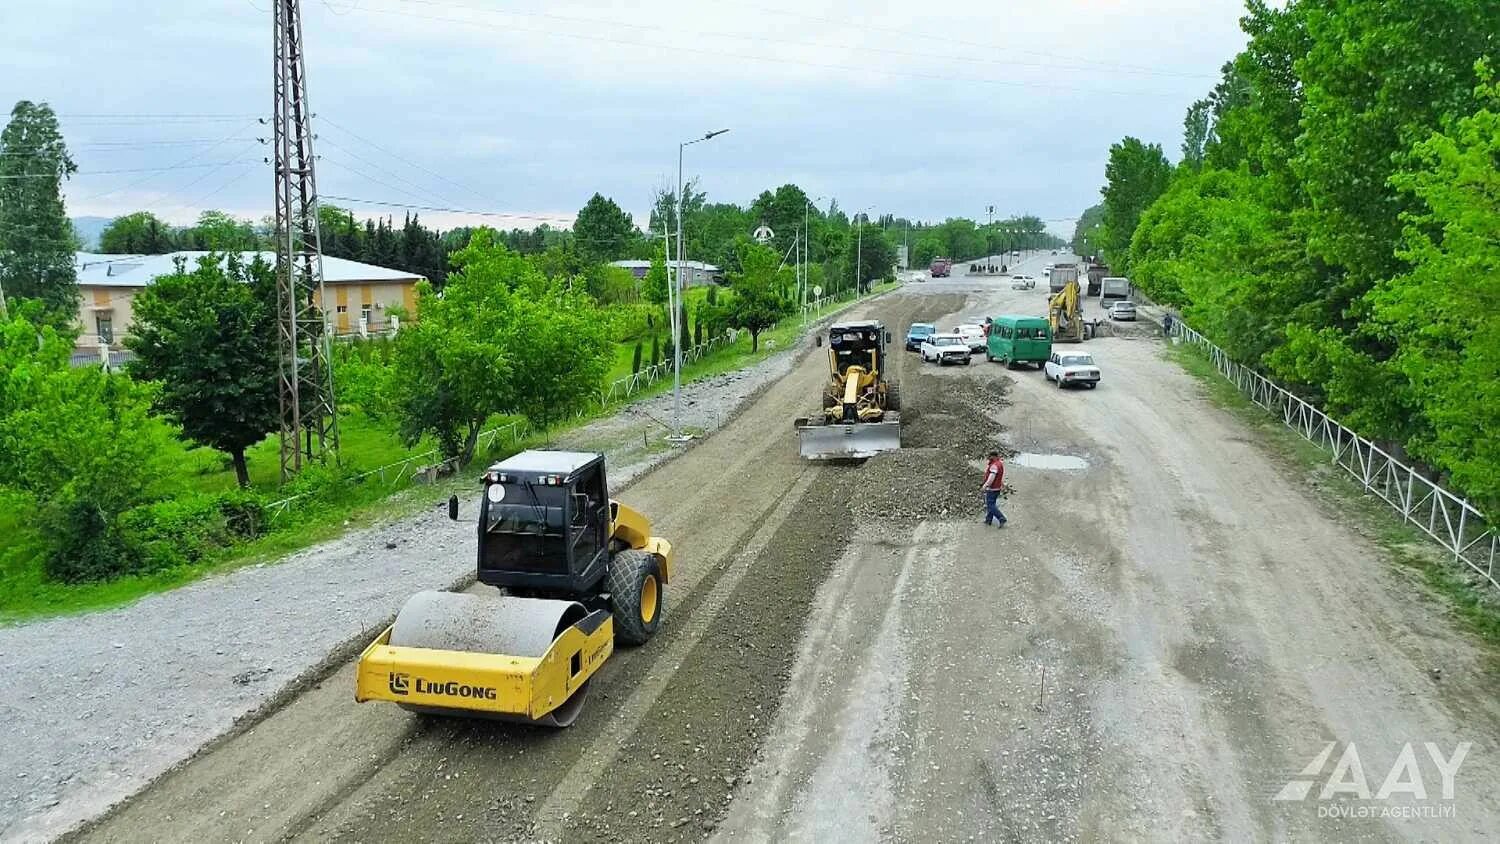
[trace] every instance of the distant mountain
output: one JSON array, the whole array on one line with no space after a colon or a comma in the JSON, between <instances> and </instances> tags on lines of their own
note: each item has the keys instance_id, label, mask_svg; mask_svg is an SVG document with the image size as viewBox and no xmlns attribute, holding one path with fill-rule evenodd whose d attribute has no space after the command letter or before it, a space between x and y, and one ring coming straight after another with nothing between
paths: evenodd
<instances>
[{"instance_id":1,"label":"distant mountain","mask_svg":"<svg viewBox=\"0 0 1500 844\"><path fill-rule=\"evenodd\" d=\"M74 228L82 240L85 251L93 250L97 248L99 237L103 231L113 219L108 217L88 216L70 218Z\"/></svg>"}]
</instances>

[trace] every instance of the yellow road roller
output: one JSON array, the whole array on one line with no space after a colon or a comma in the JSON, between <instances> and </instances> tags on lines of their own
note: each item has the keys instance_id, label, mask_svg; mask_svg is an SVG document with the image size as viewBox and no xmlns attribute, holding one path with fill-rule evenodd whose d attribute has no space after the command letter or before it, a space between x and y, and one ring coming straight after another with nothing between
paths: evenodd
<instances>
[{"instance_id":1,"label":"yellow road roller","mask_svg":"<svg viewBox=\"0 0 1500 844\"><path fill-rule=\"evenodd\" d=\"M357 667L356 701L386 700L418 712L504 719L563 728L576 720L585 700L589 680L613 652L614 644L643 645L662 625L673 556L670 542L652 535L648 518L609 497L603 454L530 449L491 466L484 472L477 527L477 580L505 591L504 595L424 591L409 598L395 619L362 653ZM449 518L458 519L458 498L449 499Z\"/></svg>"}]
</instances>

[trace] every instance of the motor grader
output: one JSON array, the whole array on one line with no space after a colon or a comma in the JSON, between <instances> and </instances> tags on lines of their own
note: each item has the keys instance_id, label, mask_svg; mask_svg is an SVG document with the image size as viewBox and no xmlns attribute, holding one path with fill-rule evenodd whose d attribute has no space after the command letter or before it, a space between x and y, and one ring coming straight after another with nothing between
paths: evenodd
<instances>
[{"instance_id":1,"label":"motor grader","mask_svg":"<svg viewBox=\"0 0 1500 844\"><path fill-rule=\"evenodd\" d=\"M365 649L357 666L356 701L384 700L423 713L485 717L556 727L572 725L583 706L589 680L611 655L615 644L643 645L662 625L673 557L670 542L652 535L648 518L608 496L603 454L530 450L491 465L484 474L477 523L477 582L506 590L504 595L423 591L408 599L392 624ZM449 500L449 517L458 520L457 496Z\"/></svg>"},{"instance_id":2,"label":"motor grader","mask_svg":"<svg viewBox=\"0 0 1500 844\"><path fill-rule=\"evenodd\" d=\"M829 377L820 390L820 411L819 416L798 418L794 423L799 439L801 456L812 460L863 459L880 452L900 448L899 385L887 379L889 335L882 323L875 321L833 323L827 331ZM816 344L821 347L825 338L820 334Z\"/></svg>"}]
</instances>

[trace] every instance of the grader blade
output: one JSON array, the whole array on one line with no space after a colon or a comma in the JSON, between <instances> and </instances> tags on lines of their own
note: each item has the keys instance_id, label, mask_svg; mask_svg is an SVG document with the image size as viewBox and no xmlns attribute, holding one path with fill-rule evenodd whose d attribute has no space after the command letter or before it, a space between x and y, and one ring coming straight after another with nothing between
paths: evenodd
<instances>
[{"instance_id":1,"label":"grader blade","mask_svg":"<svg viewBox=\"0 0 1500 844\"><path fill-rule=\"evenodd\" d=\"M885 421L864 423L806 424L797 427L801 457L812 460L863 460L881 452L895 450L901 447L900 422L894 413L887 412Z\"/></svg>"}]
</instances>

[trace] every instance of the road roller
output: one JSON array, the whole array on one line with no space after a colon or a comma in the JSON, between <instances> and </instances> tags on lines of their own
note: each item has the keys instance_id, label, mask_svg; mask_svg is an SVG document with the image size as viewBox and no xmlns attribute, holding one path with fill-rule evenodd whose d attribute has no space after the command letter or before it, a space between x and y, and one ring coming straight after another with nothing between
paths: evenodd
<instances>
[{"instance_id":1,"label":"road roller","mask_svg":"<svg viewBox=\"0 0 1500 844\"><path fill-rule=\"evenodd\" d=\"M564 728L575 721L584 703L590 678L612 654L616 643L639 646L650 640L663 623L673 555L669 541L651 535L651 523L644 515L609 497L603 454L530 449L488 467L483 476L477 523L477 581L504 591L502 595L425 591L408 598L393 623L362 652L357 669L356 701L382 700L422 713L501 719ZM458 520L458 497L448 501L449 517Z\"/></svg>"}]
</instances>

